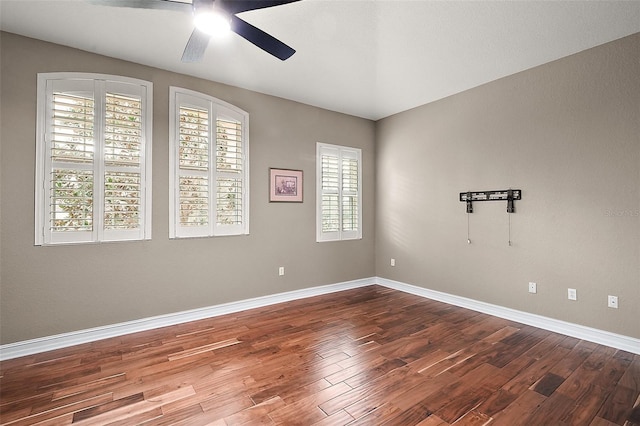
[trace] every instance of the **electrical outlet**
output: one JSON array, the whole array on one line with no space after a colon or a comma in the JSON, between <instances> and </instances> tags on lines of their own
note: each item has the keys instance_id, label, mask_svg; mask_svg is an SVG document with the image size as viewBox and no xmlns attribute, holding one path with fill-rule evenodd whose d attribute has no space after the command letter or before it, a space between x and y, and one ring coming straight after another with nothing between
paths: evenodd
<instances>
[{"instance_id":1,"label":"electrical outlet","mask_svg":"<svg viewBox=\"0 0 640 426\"><path fill-rule=\"evenodd\" d=\"M530 293L537 293L537 284L534 282L529 282L528 287L529 294Z\"/></svg>"},{"instance_id":2,"label":"electrical outlet","mask_svg":"<svg viewBox=\"0 0 640 426\"><path fill-rule=\"evenodd\" d=\"M611 308L617 309L618 307L618 297L616 296L609 295L608 298L608 307Z\"/></svg>"},{"instance_id":3,"label":"electrical outlet","mask_svg":"<svg viewBox=\"0 0 640 426\"><path fill-rule=\"evenodd\" d=\"M577 300L577 290L575 289L569 288L568 291L568 299L571 300Z\"/></svg>"},{"instance_id":4,"label":"electrical outlet","mask_svg":"<svg viewBox=\"0 0 640 426\"><path fill-rule=\"evenodd\" d=\"M390 265L393 267L397 266L396 265L396 260L393 258L391 258L390 261Z\"/></svg>"},{"instance_id":5,"label":"electrical outlet","mask_svg":"<svg viewBox=\"0 0 640 426\"><path fill-rule=\"evenodd\" d=\"M280 268L279 266L279 276L284 276L285 274L285 269L282 265Z\"/></svg>"}]
</instances>

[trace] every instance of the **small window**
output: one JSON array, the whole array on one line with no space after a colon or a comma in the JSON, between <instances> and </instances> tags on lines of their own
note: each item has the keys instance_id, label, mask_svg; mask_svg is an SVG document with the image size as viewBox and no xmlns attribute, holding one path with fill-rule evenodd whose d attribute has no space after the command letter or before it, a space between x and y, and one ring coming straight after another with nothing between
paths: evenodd
<instances>
[{"instance_id":1,"label":"small window","mask_svg":"<svg viewBox=\"0 0 640 426\"><path fill-rule=\"evenodd\" d=\"M361 149L318 143L317 148L317 242L356 239L362 238L362 226L361 159Z\"/></svg>"},{"instance_id":2,"label":"small window","mask_svg":"<svg viewBox=\"0 0 640 426\"><path fill-rule=\"evenodd\" d=\"M46 73L38 75L38 104L36 157L36 222L35 245L151 239L151 173L152 83L123 77L80 73Z\"/></svg>"},{"instance_id":3,"label":"small window","mask_svg":"<svg viewBox=\"0 0 640 426\"><path fill-rule=\"evenodd\" d=\"M232 105L207 95L185 89L170 87L170 238L203 237L248 234L249 188L248 114Z\"/></svg>"}]
</instances>

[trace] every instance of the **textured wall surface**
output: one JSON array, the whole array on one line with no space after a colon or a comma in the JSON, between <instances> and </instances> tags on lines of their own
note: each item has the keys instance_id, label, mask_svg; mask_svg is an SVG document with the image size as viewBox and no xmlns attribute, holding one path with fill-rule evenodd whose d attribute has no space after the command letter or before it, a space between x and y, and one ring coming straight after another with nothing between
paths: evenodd
<instances>
[{"instance_id":1,"label":"textured wall surface","mask_svg":"<svg viewBox=\"0 0 640 426\"><path fill-rule=\"evenodd\" d=\"M640 303L640 39L639 33L385 119L376 123L249 91L13 35L1 33L0 174L0 307L1 343L7 343L376 275L489 303L639 338L637 307ZM98 72L145 79L154 83L153 174L153 237L152 241L52 247L34 247L34 182L37 73L58 71ZM201 91L250 112L251 234L247 236L180 240L168 239L168 98L170 85ZM315 146L317 141L363 148L364 238L355 242L315 243ZM303 169L305 198L303 204L268 203L268 167ZM516 202L516 214L507 215L505 202L477 203L468 217L457 193L464 191L511 188L523 189L523 200ZM618 310L605 307L608 293L619 296ZM567 301L568 287L577 289L578 301ZM538 282L538 294L527 293L528 281ZM286 276L278 277L277 266L286 266ZM467 228L473 244L467 245Z\"/></svg>"},{"instance_id":2,"label":"textured wall surface","mask_svg":"<svg viewBox=\"0 0 640 426\"><path fill-rule=\"evenodd\" d=\"M377 123L376 271L379 276L510 308L639 338L638 308L640 301L640 33L580 53L388 118ZM522 200L516 202L516 214L506 214L506 202L474 203L474 213L467 216L464 203L458 201L459 192L521 188ZM607 308L607 295L619 296L619 310ZM567 300L567 288L577 288L578 301ZM538 294L527 293L528 281L537 282ZM397 267L390 267L390 258L396 258ZM508 246L510 218L512 246ZM467 228L473 244L467 245Z\"/></svg>"},{"instance_id":3,"label":"textured wall surface","mask_svg":"<svg viewBox=\"0 0 640 426\"><path fill-rule=\"evenodd\" d=\"M2 343L7 343L294 290L374 276L374 122L261 94L5 33L1 34L1 140L1 309ZM151 241L70 246L34 247L34 189L36 90L36 73L56 71L96 72L144 79L154 83L153 162L153 225ZM168 126L170 85L200 91L240 107L250 114L250 236L169 240ZM361 148L363 153L363 239L354 242L315 243L315 152L317 141ZM268 203L269 167L300 169L304 172L304 203ZM286 276L278 276L278 266L285 266Z\"/></svg>"}]
</instances>

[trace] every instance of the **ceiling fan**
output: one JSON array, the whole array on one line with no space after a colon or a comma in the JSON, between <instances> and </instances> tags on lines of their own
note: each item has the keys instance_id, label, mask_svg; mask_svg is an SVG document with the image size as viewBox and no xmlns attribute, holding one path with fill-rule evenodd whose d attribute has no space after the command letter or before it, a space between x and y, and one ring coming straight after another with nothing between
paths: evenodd
<instances>
[{"instance_id":1,"label":"ceiling fan","mask_svg":"<svg viewBox=\"0 0 640 426\"><path fill-rule=\"evenodd\" d=\"M301 0L193 0L189 2L185 0L88 0L93 3L110 6L152 9L162 9L193 13L195 27L187 43L182 56L182 62L197 62L202 60L210 39L220 31L229 30L234 32L253 44L270 54L284 61L295 53L294 49L269 34L241 19L236 14L249 11L277 6L299 1Z\"/></svg>"}]
</instances>

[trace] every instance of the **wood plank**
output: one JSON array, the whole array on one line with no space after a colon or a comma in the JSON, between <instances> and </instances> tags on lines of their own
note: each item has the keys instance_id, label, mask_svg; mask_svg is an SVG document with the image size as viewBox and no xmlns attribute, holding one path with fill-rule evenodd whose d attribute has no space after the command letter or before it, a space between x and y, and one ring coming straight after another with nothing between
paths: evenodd
<instances>
[{"instance_id":1,"label":"wood plank","mask_svg":"<svg viewBox=\"0 0 640 426\"><path fill-rule=\"evenodd\" d=\"M493 417L494 421L490 424L493 426L528 426L533 424L528 422L529 415L540 407L540 405L548 398L536 392L527 389L523 392L510 404L506 408L499 412ZM542 424L548 424L545 419Z\"/></svg>"},{"instance_id":2,"label":"wood plank","mask_svg":"<svg viewBox=\"0 0 640 426\"><path fill-rule=\"evenodd\" d=\"M346 411L340 410L332 415L328 416L312 425L317 426L328 426L345 425L350 424L354 421L353 417L349 415Z\"/></svg>"},{"instance_id":3,"label":"wood plank","mask_svg":"<svg viewBox=\"0 0 640 426\"><path fill-rule=\"evenodd\" d=\"M571 358L571 352L563 348L559 348L550 352L545 356L532 363L521 371L502 387L506 390L513 393L519 395L523 393L525 389L529 389L532 384L539 380L548 372L549 372L568 357ZM504 368L508 367L511 364L507 364ZM574 359L573 363L578 364ZM580 363L582 354L580 354Z\"/></svg>"},{"instance_id":4,"label":"wood plank","mask_svg":"<svg viewBox=\"0 0 640 426\"><path fill-rule=\"evenodd\" d=\"M146 423L154 423L163 417L163 413L161 407L157 407L146 411L132 415L122 419L108 423L108 426L123 426L138 425Z\"/></svg>"},{"instance_id":5,"label":"wood plank","mask_svg":"<svg viewBox=\"0 0 640 426\"><path fill-rule=\"evenodd\" d=\"M312 425L418 425L422 426L481 425L640 425L640 356L378 286L369 286L113 338L0 363L0 422L4 425L131 425Z\"/></svg>"},{"instance_id":6,"label":"wood plank","mask_svg":"<svg viewBox=\"0 0 640 426\"><path fill-rule=\"evenodd\" d=\"M589 392L594 382L615 352L615 349L602 346L595 349L585 360L583 363L576 368L558 388L557 391L575 400L580 399L585 392Z\"/></svg>"},{"instance_id":7,"label":"wood plank","mask_svg":"<svg viewBox=\"0 0 640 426\"><path fill-rule=\"evenodd\" d=\"M424 403L420 403L412 405L409 409L403 410L399 413L388 419L381 424L387 426L390 425L411 425L416 424L429 417L432 413Z\"/></svg>"},{"instance_id":8,"label":"wood plank","mask_svg":"<svg viewBox=\"0 0 640 426\"><path fill-rule=\"evenodd\" d=\"M486 414L478 411L474 409L470 411L462 417L458 419L455 423L456 426L483 426L491 423L493 419Z\"/></svg>"},{"instance_id":9,"label":"wood plank","mask_svg":"<svg viewBox=\"0 0 640 426\"><path fill-rule=\"evenodd\" d=\"M374 408L349 424L349 426L359 426L378 425L394 419L402 413L402 410L390 403L386 403L381 406Z\"/></svg>"},{"instance_id":10,"label":"wood plank","mask_svg":"<svg viewBox=\"0 0 640 426\"><path fill-rule=\"evenodd\" d=\"M450 424L441 419L435 415L432 414L432 415L422 421L415 426L450 426Z\"/></svg>"},{"instance_id":11,"label":"wood plank","mask_svg":"<svg viewBox=\"0 0 640 426\"><path fill-rule=\"evenodd\" d=\"M442 388L438 394L431 398L426 402L431 411L436 414L444 420L451 423L451 421L441 415L440 410L449 404L456 403L458 398L468 393L479 389L484 381L489 379L489 376L494 376L499 374L499 369L489 364L483 364L465 375L458 380Z\"/></svg>"},{"instance_id":12,"label":"wood plank","mask_svg":"<svg viewBox=\"0 0 640 426\"><path fill-rule=\"evenodd\" d=\"M159 396L157 396L149 400L145 399L141 401L119 406L110 406L108 410L99 410L92 415L87 417L82 416L82 418L76 420L74 414L74 425L86 425L107 424L115 422L125 421L134 417L148 415L149 412L154 412L165 403L189 397L195 393L191 385Z\"/></svg>"},{"instance_id":13,"label":"wood plank","mask_svg":"<svg viewBox=\"0 0 640 426\"><path fill-rule=\"evenodd\" d=\"M269 415L275 410L286 405L280 397L274 397L265 401L264 401L249 408L238 412L224 419L226 423L231 425L240 424L265 424L272 423ZM265 423L265 419L267 419L268 423Z\"/></svg>"},{"instance_id":14,"label":"wood plank","mask_svg":"<svg viewBox=\"0 0 640 426\"><path fill-rule=\"evenodd\" d=\"M545 396L550 396L565 380L565 378L552 373L548 372L539 380L531 386L531 389Z\"/></svg>"},{"instance_id":15,"label":"wood plank","mask_svg":"<svg viewBox=\"0 0 640 426\"><path fill-rule=\"evenodd\" d=\"M503 388L500 388L483 401L477 408L480 412L485 413L489 416L493 416L506 408L517 399L519 395L515 393L508 391Z\"/></svg>"},{"instance_id":16,"label":"wood plank","mask_svg":"<svg viewBox=\"0 0 640 426\"><path fill-rule=\"evenodd\" d=\"M181 421L183 421L190 418L193 423L193 419L203 414L202 407L198 404L190 405L181 409L173 411L168 413L164 411L163 407L161 407L162 411L162 416L151 421L141 423L147 425L160 426L169 426L177 424Z\"/></svg>"},{"instance_id":17,"label":"wood plank","mask_svg":"<svg viewBox=\"0 0 640 426\"><path fill-rule=\"evenodd\" d=\"M458 394L453 400L449 402L436 412L439 417L448 422L453 424L470 412L476 411L478 419L485 417L483 412L477 411L478 407L502 386L509 378L499 373L493 374L485 378L477 385L472 385L466 386L463 392ZM471 417L466 421L471 421ZM487 419L491 416L486 415ZM483 416L479 416L479 414L483 414Z\"/></svg>"},{"instance_id":18,"label":"wood plank","mask_svg":"<svg viewBox=\"0 0 640 426\"><path fill-rule=\"evenodd\" d=\"M618 426L618 425L607 420L597 417L595 417L589 425L590 426Z\"/></svg>"},{"instance_id":19,"label":"wood plank","mask_svg":"<svg viewBox=\"0 0 640 426\"><path fill-rule=\"evenodd\" d=\"M436 378L432 379L423 378L417 385L409 389L402 389L393 395L387 395L382 402L382 404L373 408L365 414L359 417L355 424L369 425L370 424L416 424L432 416L431 411L427 408L424 402L453 380L458 380L448 373L444 373ZM354 409L350 406L348 409Z\"/></svg>"},{"instance_id":20,"label":"wood plank","mask_svg":"<svg viewBox=\"0 0 640 426\"><path fill-rule=\"evenodd\" d=\"M558 419L565 424L578 425L588 424L596 415L602 405L609 395L609 391L605 391L597 385L593 385L593 389L590 391L585 393L577 400L575 402L574 406L567 409L563 415Z\"/></svg>"},{"instance_id":21,"label":"wood plank","mask_svg":"<svg viewBox=\"0 0 640 426\"><path fill-rule=\"evenodd\" d=\"M326 414L331 415L338 411L346 409L350 405L361 401L371 395L385 391L387 385L392 384L405 379L409 373L409 369L405 366L389 373L384 376L374 380L366 386L362 386L352 390L338 397L332 399L324 403L319 406Z\"/></svg>"},{"instance_id":22,"label":"wood plank","mask_svg":"<svg viewBox=\"0 0 640 426\"><path fill-rule=\"evenodd\" d=\"M633 361L629 364L626 370L618 382L618 385L628 388L640 393L640 355L634 355Z\"/></svg>"},{"instance_id":23,"label":"wood plank","mask_svg":"<svg viewBox=\"0 0 640 426\"><path fill-rule=\"evenodd\" d=\"M384 362L372 369L361 371L357 374L346 379L344 382L353 388L364 386L371 381L383 376L392 371L405 365L405 362L396 358L397 359L385 360Z\"/></svg>"},{"instance_id":24,"label":"wood plank","mask_svg":"<svg viewBox=\"0 0 640 426\"><path fill-rule=\"evenodd\" d=\"M407 391L407 387L411 388L424 381L424 377L418 374L411 374L402 367L380 378L379 387L366 387L367 393L357 400L350 403L345 409L350 414L357 419L372 410L385 404L386 400L393 399ZM407 374L402 374L394 375L397 370ZM357 395L352 390L352 395Z\"/></svg>"},{"instance_id":25,"label":"wood plank","mask_svg":"<svg viewBox=\"0 0 640 426\"><path fill-rule=\"evenodd\" d=\"M527 424L533 425L546 424L559 424L561 418L569 406L572 407L575 405L575 400L559 392L555 392L551 396L547 398L527 416L526 415Z\"/></svg>"},{"instance_id":26,"label":"wood plank","mask_svg":"<svg viewBox=\"0 0 640 426\"><path fill-rule=\"evenodd\" d=\"M211 418L222 419L236 413L254 406L254 402L242 391L233 391L229 392L223 393L200 403L200 405L205 413L209 414Z\"/></svg>"},{"instance_id":27,"label":"wood plank","mask_svg":"<svg viewBox=\"0 0 640 426\"><path fill-rule=\"evenodd\" d=\"M631 410L627 417L625 424L626 425L640 425L640 400L637 400L635 405Z\"/></svg>"},{"instance_id":28,"label":"wood plank","mask_svg":"<svg viewBox=\"0 0 640 426\"><path fill-rule=\"evenodd\" d=\"M100 415L109 411L144 401L144 395L140 393L116 400L115 400L79 411L76 412L73 417L73 421L76 422Z\"/></svg>"},{"instance_id":29,"label":"wood plank","mask_svg":"<svg viewBox=\"0 0 640 426\"><path fill-rule=\"evenodd\" d=\"M67 415L76 411L89 407L112 401L112 394L108 393L80 400L71 403L51 406L46 410L24 416L7 423L13 426L24 426L37 424L37 423ZM5 413L3 412L2 416L4 417Z\"/></svg>"},{"instance_id":30,"label":"wood plank","mask_svg":"<svg viewBox=\"0 0 640 426\"><path fill-rule=\"evenodd\" d=\"M305 398L279 408L272 412L270 416L277 424L288 424L305 425L312 424L321 420L327 416L323 411L317 408L323 403L346 393L352 389L344 383L340 383L321 390Z\"/></svg>"},{"instance_id":31,"label":"wood plank","mask_svg":"<svg viewBox=\"0 0 640 426\"><path fill-rule=\"evenodd\" d=\"M598 412L596 416L618 424L623 424L629 417L633 417L633 407L638 397L638 393L632 389L621 386L616 386Z\"/></svg>"},{"instance_id":32,"label":"wood plank","mask_svg":"<svg viewBox=\"0 0 640 426\"><path fill-rule=\"evenodd\" d=\"M628 370L634 358L634 354L621 350L617 350L612 357L608 360L600 371L598 375L594 380L593 384L610 391L614 385L619 382L624 373Z\"/></svg>"}]
</instances>

